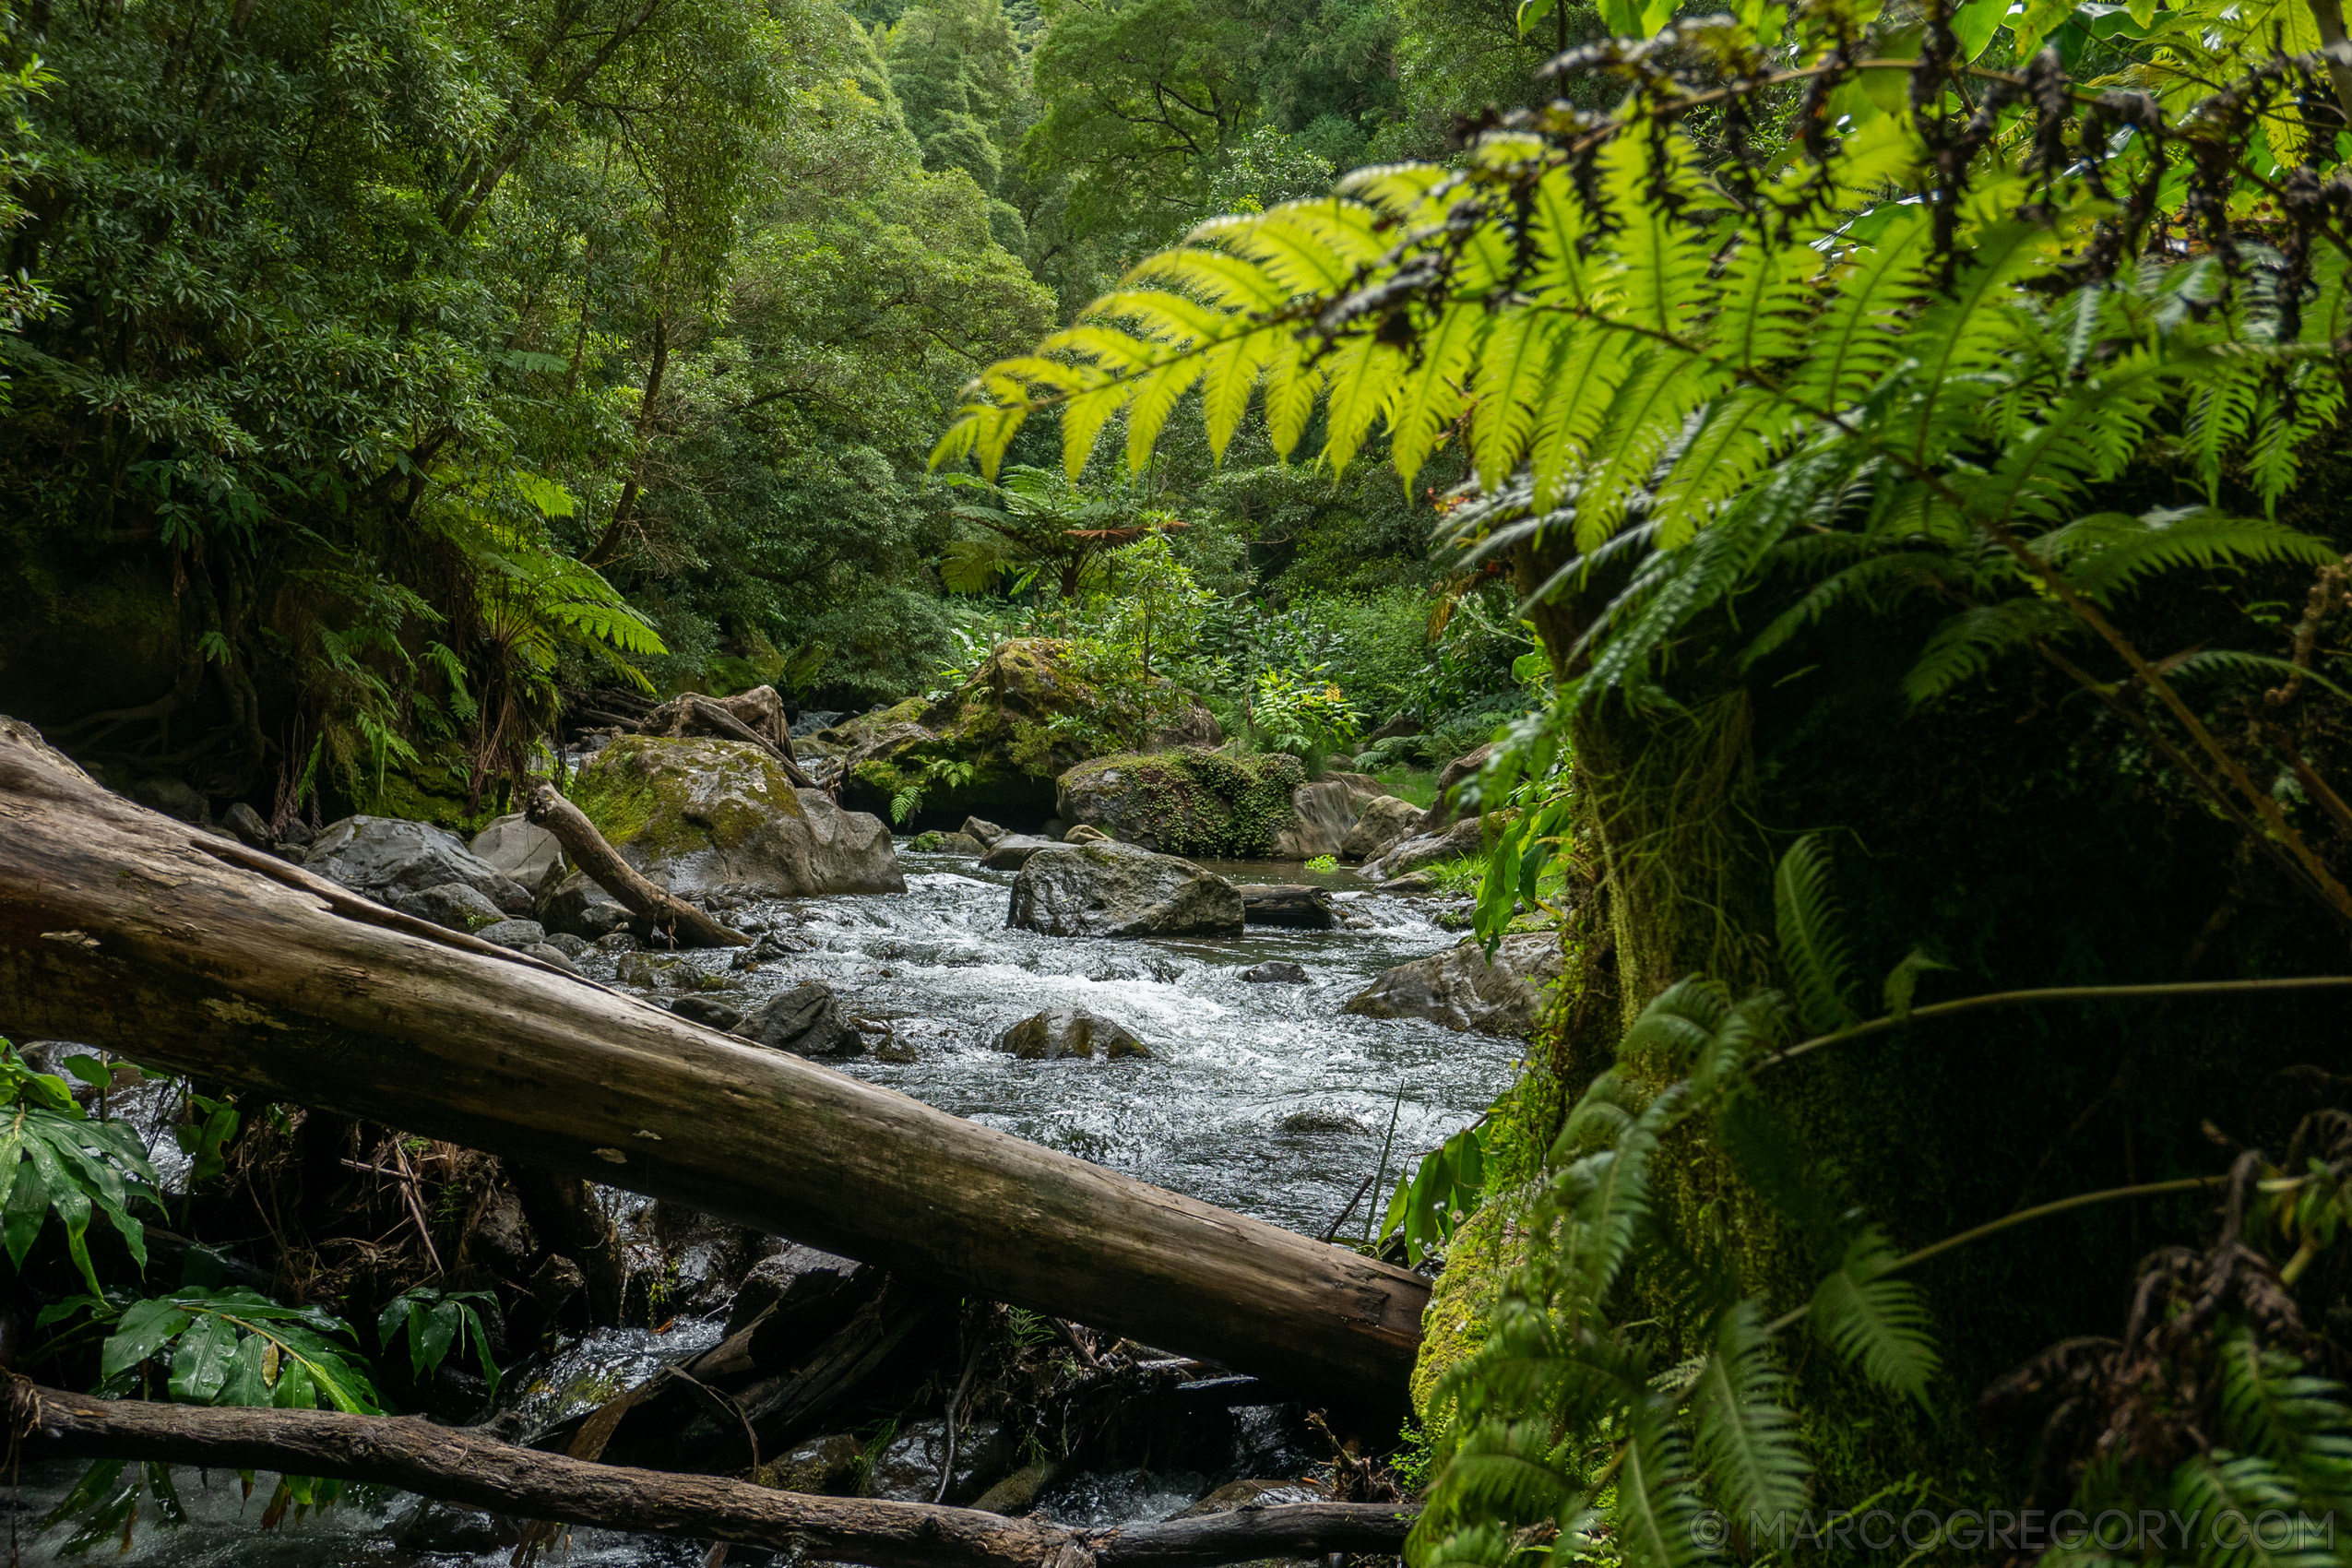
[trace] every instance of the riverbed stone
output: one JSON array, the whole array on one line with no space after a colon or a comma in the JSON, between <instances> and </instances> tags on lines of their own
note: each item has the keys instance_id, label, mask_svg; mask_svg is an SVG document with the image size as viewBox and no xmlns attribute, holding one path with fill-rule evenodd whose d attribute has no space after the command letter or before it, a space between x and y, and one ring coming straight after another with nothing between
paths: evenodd
<instances>
[{"instance_id":1,"label":"riverbed stone","mask_svg":"<svg viewBox=\"0 0 2352 1568\"><path fill-rule=\"evenodd\" d=\"M1339 849L1339 857L1351 861L1371 861L1419 832L1426 814L1423 809L1397 796L1384 794L1366 801Z\"/></svg>"},{"instance_id":2,"label":"riverbed stone","mask_svg":"<svg viewBox=\"0 0 2352 1568\"><path fill-rule=\"evenodd\" d=\"M543 944L547 933L539 921L517 918L503 920L481 929L474 933L482 940L499 946L522 949Z\"/></svg>"},{"instance_id":3,"label":"riverbed stone","mask_svg":"<svg viewBox=\"0 0 2352 1568\"><path fill-rule=\"evenodd\" d=\"M1159 852L1240 859L1270 856L1292 821L1294 793L1306 780L1297 758L1281 754L1239 755L1200 748L1182 748L1157 754L1122 753L1088 761L1064 772L1058 784L1058 814L1068 824L1092 826L1118 840Z\"/></svg>"},{"instance_id":4,"label":"riverbed stone","mask_svg":"<svg viewBox=\"0 0 2352 1568\"><path fill-rule=\"evenodd\" d=\"M1279 960L1267 960L1240 971L1238 978L1246 982L1262 983L1311 984L1311 978L1304 968L1293 962Z\"/></svg>"},{"instance_id":5,"label":"riverbed stone","mask_svg":"<svg viewBox=\"0 0 2352 1568\"><path fill-rule=\"evenodd\" d=\"M1151 1051L1134 1034L1116 1022L1083 1009L1058 1009L1039 1013L1006 1028L992 1043L994 1049L1026 1061L1050 1061L1074 1058L1090 1060L1150 1059Z\"/></svg>"},{"instance_id":6,"label":"riverbed stone","mask_svg":"<svg viewBox=\"0 0 2352 1568\"><path fill-rule=\"evenodd\" d=\"M673 1014L703 1026L723 1032L732 1031L743 1023L743 1015L734 1007L707 997L689 995L680 997L670 1004Z\"/></svg>"},{"instance_id":7,"label":"riverbed stone","mask_svg":"<svg viewBox=\"0 0 2352 1568\"><path fill-rule=\"evenodd\" d=\"M391 902L396 909L447 929L473 932L508 919L507 915L480 891L464 884L452 882L398 896Z\"/></svg>"},{"instance_id":8,"label":"riverbed stone","mask_svg":"<svg viewBox=\"0 0 2352 1568\"><path fill-rule=\"evenodd\" d=\"M823 980L810 980L775 996L732 1028L735 1033L758 1044L806 1057L838 1058L858 1055L863 1051L861 1035L845 1015L832 988Z\"/></svg>"},{"instance_id":9,"label":"riverbed stone","mask_svg":"<svg viewBox=\"0 0 2352 1568\"><path fill-rule=\"evenodd\" d=\"M867 813L844 811L821 790L796 790L770 752L746 742L713 739L625 736L614 741L581 770L572 790L573 799L624 859L652 880L681 897L799 897L829 894L904 892L906 885L886 824Z\"/></svg>"},{"instance_id":10,"label":"riverbed stone","mask_svg":"<svg viewBox=\"0 0 2352 1568\"><path fill-rule=\"evenodd\" d=\"M1006 925L1051 935L1126 938L1239 934L1243 925L1242 897L1230 883L1188 861L1155 853L1130 843L1113 841L1095 844L1051 846L1029 856L1013 887Z\"/></svg>"},{"instance_id":11,"label":"riverbed stone","mask_svg":"<svg viewBox=\"0 0 2352 1568\"><path fill-rule=\"evenodd\" d=\"M457 882L473 888L507 914L529 914L532 896L521 884L470 852L455 833L431 824L387 817L355 815L327 826L307 848L304 867L378 901L392 902L402 894Z\"/></svg>"},{"instance_id":12,"label":"riverbed stone","mask_svg":"<svg viewBox=\"0 0 2352 1568\"><path fill-rule=\"evenodd\" d=\"M1292 790L1290 819L1277 834L1272 849L1273 858L1302 861L1338 854L1357 821L1361 806L1375 795L1369 795L1349 780L1328 778L1300 785Z\"/></svg>"},{"instance_id":13,"label":"riverbed stone","mask_svg":"<svg viewBox=\"0 0 2352 1568\"><path fill-rule=\"evenodd\" d=\"M967 816L959 832L973 839L984 849L1007 835L1008 830L996 824L976 816Z\"/></svg>"},{"instance_id":14,"label":"riverbed stone","mask_svg":"<svg viewBox=\"0 0 2352 1568\"><path fill-rule=\"evenodd\" d=\"M1363 873L1373 881L1385 881L1452 860L1481 853L1484 847L1483 820L1472 815L1438 831L1420 833L1397 842L1363 866Z\"/></svg>"},{"instance_id":15,"label":"riverbed stone","mask_svg":"<svg viewBox=\"0 0 2352 1568\"><path fill-rule=\"evenodd\" d=\"M552 868L564 861L560 843L550 831L531 825L521 813L494 817L469 844L469 851L528 887L540 886Z\"/></svg>"},{"instance_id":16,"label":"riverbed stone","mask_svg":"<svg viewBox=\"0 0 2352 1568\"><path fill-rule=\"evenodd\" d=\"M1243 902L1244 921L1247 925L1330 931L1338 921L1323 888L1308 885L1271 885L1243 884L1236 885Z\"/></svg>"},{"instance_id":17,"label":"riverbed stone","mask_svg":"<svg viewBox=\"0 0 2352 1568\"><path fill-rule=\"evenodd\" d=\"M1541 1015L1547 988L1562 974L1562 944L1557 932L1532 932L1504 936L1491 963L1478 942L1469 939L1447 951L1389 968L1345 1005L1345 1013L1378 1017L1422 1017L1458 1031L1530 1038Z\"/></svg>"},{"instance_id":18,"label":"riverbed stone","mask_svg":"<svg viewBox=\"0 0 2352 1568\"><path fill-rule=\"evenodd\" d=\"M528 956L571 973L577 974L582 973L573 957L566 950L545 942L518 949Z\"/></svg>"},{"instance_id":19,"label":"riverbed stone","mask_svg":"<svg viewBox=\"0 0 2352 1568\"><path fill-rule=\"evenodd\" d=\"M222 815L220 824L246 847L258 849L269 849L273 842L267 824L249 803L239 800L229 806Z\"/></svg>"},{"instance_id":20,"label":"riverbed stone","mask_svg":"<svg viewBox=\"0 0 2352 1568\"><path fill-rule=\"evenodd\" d=\"M624 934L633 917L630 910L585 873L573 871L540 899L533 915L550 931L571 933L600 945L612 934Z\"/></svg>"},{"instance_id":21,"label":"riverbed stone","mask_svg":"<svg viewBox=\"0 0 2352 1568\"><path fill-rule=\"evenodd\" d=\"M1007 834L995 840L979 859L983 869L1003 870L1019 870L1033 854L1054 844L1052 839L1036 836Z\"/></svg>"},{"instance_id":22,"label":"riverbed stone","mask_svg":"<svg viewBox=\"0 0 2352 1568\"><path fill-rule=\"evenodd\" d=\"M1111 836L1093 826L1083 822L1070 827L1062 837L1062 841L1075 844L1108 841Z\"/></svg>"}]
</instances>

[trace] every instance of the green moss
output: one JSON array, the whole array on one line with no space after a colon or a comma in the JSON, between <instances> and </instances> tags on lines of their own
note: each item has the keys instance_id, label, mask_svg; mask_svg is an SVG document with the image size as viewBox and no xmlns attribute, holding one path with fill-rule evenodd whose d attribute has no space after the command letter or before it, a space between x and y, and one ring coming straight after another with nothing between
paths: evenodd
<instances>
[{"instance_id":1,"label":"green moss","mask_svg":"<svg viewBox=\"0 0 2352 1568\"><path fill-rule=\"evenodd\" d=\"M1492 1196L1457 1228L1447 1250L1445 1266L1435 1280L1422 1321L1422 1339L1409 1385L1413 1408L1425 1427L1442 1442L1451 1414L1436 1398L1438 1385L1448 1372L1475 1351L1489 1335L1491 1315L1507 1277L1524 1257L1526 1239L1523 1220L1530 1190L1523 1188Z\"/></svg>"},{"instance_id":2,"label":"green moss","mask_svg":"<svg viewBox=\"0 0 2352 1568\"><path fill-rule=\"evenodd\" d=\"M740 742L633 736L615 740L576 778L569 796L611 843L654 857L675 857L709 848L734 849L749 842L765 830L775 814L801 814L798 796L779 766L756 749ZM695 774L724 769L734 788L693 798L688 783Z\"/></svg>"},{"instance_id":3,"label":"green moss","mask_svg":"<svg viewBox=\"0 0 2352 1568\"><path fill-rule=\"evenodd\" d=\"M1188 748L1166 753L1118 754L1082 764L1063 776L1063 790L1068 791L1106 771L1117 770L1130 776L1121 791L1140 808L1140 815L1127 814L1119 825L1119 836L1140 840L1147 837L1162 852L1212 858L1252 858L1270 853L1277 837L1292 820L1291 793L1306 778L1299 759L1284 754L1243 754Z\"/></svg>"}]
</instances>

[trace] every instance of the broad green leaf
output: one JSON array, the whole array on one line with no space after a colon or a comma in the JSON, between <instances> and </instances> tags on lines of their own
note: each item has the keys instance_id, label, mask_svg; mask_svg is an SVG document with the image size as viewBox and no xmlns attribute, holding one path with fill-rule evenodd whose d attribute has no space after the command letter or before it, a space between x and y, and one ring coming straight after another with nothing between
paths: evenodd
<instances>
[{"instance_id":1,"label":"broad green leaf","mask_svg":"<svg viewBox=\"0 0 2352 1568\"><path fill-rule=\"evenodd\" d=\"M208 1404L219 1395L230 1373L231 1364L237 1352L238 1333L227 1320L212 1314L198 1315L173 1346L169 1387L172 1397L181 1402Z\"/></svg>"}]
</instances>

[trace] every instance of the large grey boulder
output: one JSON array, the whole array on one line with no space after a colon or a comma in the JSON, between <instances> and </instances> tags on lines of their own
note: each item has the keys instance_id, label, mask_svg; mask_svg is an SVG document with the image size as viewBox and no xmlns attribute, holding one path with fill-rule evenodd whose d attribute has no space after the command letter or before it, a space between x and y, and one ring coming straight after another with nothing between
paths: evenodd
<instances>
[{"instance_id":1,"label":"large grey boulder","mask_svg":"<svg viewBox=\"0 0 2352 1568\"><path fill-rule=\"evenodd\" d=\"M1459 1031L1531 1038L1544 1004L1543 988L1558 980L1562 972L1562 943L1557 933L1535 932L1504 936L1491 964L1474 938L1439 954L1390 968L1346 1004L1343 1012L1376 1017L1421 1017Z\"/></svg>"},{"instance_id":2,"label":"large grey boulder","mask_svg":"<svg viewBox=\"0 0 2352 1568\"><path fill-rule=\"evenodd\" d=\"M795 789L771 753L745 742L638 735L617 738L580 771L571 792L575 802L628 862L675 895L789 897L828 894L903 892L906 885L886 825L870 814L844 811L821 790Z\"/></svg>"},{"instance_id":3,"label":"large grey boulder","mask_svg":"<svg viewBox=\"0 0 2352 1568\"><path fill-rule=\"evenodd\" d=\"M1084 1009L1062 1009L1041 1012L1010 1027L993 1040L993 1048L1022 1060L1101 1059L1150 1058L1151 1052L1136 1036L1121 1025Z\"/></svg>"},{"instance_id":4,"label":"large grey boulder","mask_svg":"<svg viewBox=\"0 0 2352 1568\"><path fill-rule=\"evenodd\" d=\"M1425 818L1424 810L1395 795L1381 795L1364 802L1356 820L1337 851L1342 858L1352 861L1371 861L1419 832Z\"/></svg>"},{"instance_id":5,"label":"large grey boulder","mask_svg":"<svg viewBox=\"0 0 2352 1568\"><path fill-rule=\"evenodd\" d=\"M400 895L458 882L481 893L505 912L529 914L533 903L531 893L516 880L470 852L457 834L427 823L356 814L327 826L309 846L303 861L305 868L381 902L393 903Z\"/></svg>"},{"instance_id":6,"label":"large grey boulder","mask_svg":"<svg viewBox=\"0 0 2352 1568\"><path fill-rule=\"evenodd\" d=\"M1364 875L1375 881L1392 880L1430 865L1480 853L1484 848L1483 821L1473 815L1432 833L1421 833L1396 843L1362 867Z\"/></svg>"},{"instance_id":7,"label":"large grey boulder","mask_svg":"<svg viewBox=\"0 0 2352 1568\"><path fill-rule=\"evenodd\" d=\"M1007 925L1050 935L1125 938L1240 934L1243 924L1242 897L1232 885L1188 861L1151 852L1125 842L1050 846L1031 854L1013 885Z\"/></svg>"},{"instance_id":8,"label":"large grey boulder","mask_svg":"<svg viewBox=\"0 0 2352 1568\"><path fill-rule=\"evenodd\" d=\"M811 980L776 996L734 1028L734 1032L759 1044L806 1057L846 1057L859 1054L862 1049L861 1038L844 1015L835 993L824 981Z\"/></svg>"},{"instance_id":9,"label":"large grey boulder","mask_svg":"<svg viewBox=\"0 0 2352 1568\"><path fill-rule=\"evenodd\" d=\"M1006 836L1008 830L995 824L975 816L967 816L959 832L977 841L984 849Z\"/></svg>"},{"instance_id":10,"label":"large grey boulder","mask_svg":"<svg viewBox=\"0 0 2352 1568\"><path fill-rule=\"evenodd\" d=\"M1350 780L1333 778L1300 785L1292 790L1290 821L1276 834L1272 852L1275 859L1301 861L1338 854L1357 822L1360 807L1374 796L1368 796Z\"/></svg>"},{"instance_id":11,"label":"large grey boulder","mask_svg":"<svg viewBox=\"0 0 2352 1568\"><path fill-rule=\"evenodd\" d=\"M521 813L495 817L468 846L472 853L528 887L540 888L551 869L564 861L560 843L548 830L532 826Z\"/></svg>"}]
</instances>

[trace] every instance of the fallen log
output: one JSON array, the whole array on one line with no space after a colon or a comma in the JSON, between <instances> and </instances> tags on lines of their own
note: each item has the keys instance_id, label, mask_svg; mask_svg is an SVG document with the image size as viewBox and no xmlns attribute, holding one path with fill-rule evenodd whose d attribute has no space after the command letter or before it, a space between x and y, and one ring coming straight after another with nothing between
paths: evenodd
<instances>
[{"instance_id":1,"label":"fallen log","mask_svg":"<svg viewBox=\"0 0 2352 1568\"><path fill-rule=\"evenodd\" d=\"M679 946L747 946L752 940L651 882L625 861L581 811L547 782L533 790L526 806L527 820L553 835L574 865L637 916L670 932Z\"/></svg>"},{"instance_id":2,"label":"fallen log","mask_svg":"<svg viewBox=\"0 0 2352 1568\"><path fill-rule=\"evenodd\" d=\"M762 747L779 762L794 788L817 788L798 764L779 698L769 686L723 701L690 692L649 712L640 726L640 732L682 735L691 729Z\"/></svg>"},{"instance_id":3,"label":"fallen log","mask_svg":"<svg viewBox=\"0 0 2352 1568\"><path fill-rule=\"evenodd\" d=\"M683 1475L600 1464L527 1449L412 1419L357 1416L332 1411L202 1407L97 1398L41 1387L12 1374L7 1397L9 1426L28 1455L152 1461L217 1469L257 1469L394 1487L428 1497L513 1515L644 1534L726 1541L877 1568L1112 1568L1128 1563L1198 1568L1270 1557L1312 1557L1333 1551L1397 1553L1415 1516L1405 1505L1317 1503L1250 1509L1108 1531L1076 1530L959 1507L791 1493L725 1478Z\"/></svg>"},{"instance_id":4,"label":"fallen log","mask_svg":"<svg viewBox=\"0 0 2352 1568\"><path fill-rule=\"evenodd\" d=\"M1259 1375L1308 1397L1394 1408L1402 1404L1429 1286L1408 1271L1156 1188L692 1022L528 956L378 906L303 870L135 805L96 786L25 727L0 720L0 1029L101 1045L137 1062L239 1086L640 1191L909 1276L1093 1325Z\"/></svg>"}]
</instances>

